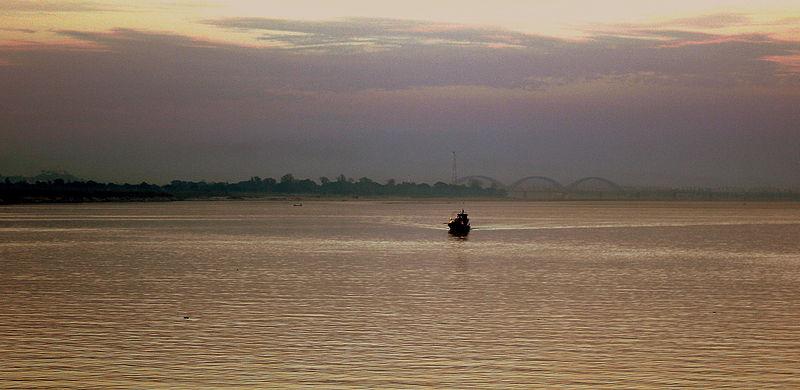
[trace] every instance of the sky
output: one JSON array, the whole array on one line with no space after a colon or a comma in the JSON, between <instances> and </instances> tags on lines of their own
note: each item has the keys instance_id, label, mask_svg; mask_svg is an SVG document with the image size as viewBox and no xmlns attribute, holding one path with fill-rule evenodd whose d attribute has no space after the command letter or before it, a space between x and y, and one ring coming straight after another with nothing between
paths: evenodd
<instances>
[{"instance_id":1,"label":"sky","mask_svg":"<svg viewBox=\"0 0 800 390\"><path fill-rule=\"evenodd\" d=\"M451 180L452 152L457 152L459 175L487 175L507 183L526 176L548 176L566 184L586 176L604 177L625 186L763 187L800 188L800 1L724 1L537 0L368 2L351 0L221 1L3 0L0 9L0 175L33 175L42 170L64 170L95 181L167 183L171 180L239 181L254 176L279 177L286 173L305 178L347 176L434 182Z\"/></svg>"}]
</instances>

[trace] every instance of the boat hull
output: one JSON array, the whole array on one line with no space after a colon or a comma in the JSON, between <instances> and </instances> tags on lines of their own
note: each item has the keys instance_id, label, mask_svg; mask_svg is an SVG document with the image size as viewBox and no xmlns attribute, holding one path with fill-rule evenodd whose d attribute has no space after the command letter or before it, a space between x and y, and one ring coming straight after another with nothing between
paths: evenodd
<instances>
[{"instance_id":1,"label":"boat hull","mask_svg":"<svg viewBox=\"0 0 800 390\"><path fill-rule=\"evenodd\" d=\"M451 224L448 224L449 229L448 233L452 235L456 235L461 236L467 235L470 231L470 226L466 225L450 223Z\"/></svg>"},{"instance_id":2,"label":"boat hull","mask_svg":"<svg viewBox=\"0 0 800 390\"><path fill-rule=\"evenodd\" d=\"M448 223L449 231L450 234L453 235L463 236L468 234L470 230L470 225L468 216L466 212L462 209L460 213L456 213L455 216L451 217Z\"/></svg>"}]
</instances>

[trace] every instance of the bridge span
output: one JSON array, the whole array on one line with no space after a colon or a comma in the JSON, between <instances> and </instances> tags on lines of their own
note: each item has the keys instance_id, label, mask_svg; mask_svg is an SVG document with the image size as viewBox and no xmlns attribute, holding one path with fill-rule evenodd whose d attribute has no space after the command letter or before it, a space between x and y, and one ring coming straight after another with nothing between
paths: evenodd
<instances>
[{"instance_id":1,"label":"bridge span","mask_svg":"<svg viewBox=\"0 0 800 390\"><path fill-rule=\"evenodd\" d=\"M623 190L621 186L614 182L605 178L595 176L591 176L578 179L565 186L553 179L545 176L528 176L517 180L507 185L492 177L479 175L472 175L458 178L455 184L465 184L476 182L499 188L504 189L510 193L515 192L559 192L557 193L588 191L588 190L595 191L614 192Z\"/></svg>"}]
</instances>

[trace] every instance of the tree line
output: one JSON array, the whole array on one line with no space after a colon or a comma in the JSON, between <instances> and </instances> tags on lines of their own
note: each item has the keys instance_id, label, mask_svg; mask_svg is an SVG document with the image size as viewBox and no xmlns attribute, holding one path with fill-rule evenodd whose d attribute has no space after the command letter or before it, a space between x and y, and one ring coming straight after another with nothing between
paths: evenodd
<instances>
[{"instance_id":1,"label":"tree line","mask_svg":"<svg viewBox=\"0 0 800 390\"><path fill-rule=\"evenodd\" d=\"M454 185L439 181L432 185L425 183L403 182L399 183L393 179L389 179L384 183L380 183L366 177L358 179L349 178L342 174L333 179L323 176L316 181L309 179L299 179L290 174L285 174L280 179L252 177L248 180L234 183L220 182L194 182L174 180L161 188L166 192L177 195L193 195L206 194L219 196L234 194L267 194L341 196L364 196L441 197L506 197L506 191L495 187L484 188L479 181L474 181L466 185Z\"/></svg>"},{"instance_id":2,"label":"tree line","mask_svg":"<svg viewBox=\"0 0 800 390\"><path fill-rule=\"evenodd\" d=\"M248 180L231 183L227 182L188 181L174 180L165 185L150 184L145 182L134 184L98 183L94 181L66 180L59 178L51 180L37 180L33 182L26 180L13 181L7 176L0 184L0 203L59 202L146 200L175 200L196 198L219 197L238 198L277 195L297 195L327 197L486 197L496 198L507 196L505 190L493 186L485 188L477 181L473 181L466 185L455 185L439 181L432 185L425 183L403 182L398 183L393 179L380 183L364 177L357 180L340 175L333 180L323 176L316 181L309 179L299 179L290 174L285 174L280 179L252 177Z\"/></svg>"}]
</instances>

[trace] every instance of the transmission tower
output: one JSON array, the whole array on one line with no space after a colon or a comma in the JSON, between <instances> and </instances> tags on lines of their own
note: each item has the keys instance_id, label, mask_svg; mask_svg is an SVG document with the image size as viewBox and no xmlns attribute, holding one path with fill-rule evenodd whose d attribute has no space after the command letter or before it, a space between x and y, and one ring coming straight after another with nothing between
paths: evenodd
<instances>
[{"instance_id":1,"label":"transmission tower","mask_svg":"<svg viewBox=\"0 0 800 390\"><path fill-rule=\"evenodd\" d=\"M453 157L452 172L451 184L456 185L457 183L458 178L457 173L457 168L456 153L454 150L452 153Z\"/></svg>"}]
</instances>

